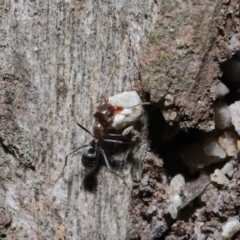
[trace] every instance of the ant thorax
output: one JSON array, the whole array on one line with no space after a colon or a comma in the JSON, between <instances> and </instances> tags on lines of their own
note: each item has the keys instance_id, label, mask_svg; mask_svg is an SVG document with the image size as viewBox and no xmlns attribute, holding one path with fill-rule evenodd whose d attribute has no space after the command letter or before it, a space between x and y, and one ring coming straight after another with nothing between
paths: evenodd
<instances>
[{"instance_id":1,"label":"ant thorax","mask_svg":"<svg viewBox=\"0 0 240 240\"><path fill-rule=\"evenodd\" d=\"M104 127L100 122L96 121L94 124L93 129L93 135L98 139L102 138L101 137L101 135L105 128Z\"/></svg>"},{"instance_id":2,"label":"ant thorax","mask_svg":"<svg viewBox=\"0 0 240 240\"><path fill-rule=\"evenodd\" d=\"M143 112L143 109L141 105L142 101L136 91L132 91L128 92L124 92L111 97L107 99L105 103L101 104L94 113L94 116L96 120L95 125L100 128L99 124L103 126L103 128L108 129L114 129L118 130L122 129L128 125L137 121L141 116ZM94 131L97 132L97 128L94 127Z\"/></svg>"}]
</instances>

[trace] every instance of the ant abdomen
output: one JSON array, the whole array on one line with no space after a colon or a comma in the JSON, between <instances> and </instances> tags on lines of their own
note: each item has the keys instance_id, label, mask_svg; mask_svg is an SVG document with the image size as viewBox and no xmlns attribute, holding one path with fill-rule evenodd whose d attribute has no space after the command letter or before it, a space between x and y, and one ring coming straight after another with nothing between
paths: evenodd
<instances>
[{"instance_id":1,"label":"ant abdomen","mask_svg":"<svg viewBox=\"0 0 240 240\"><path fill-rule=\"evenodd\" d=\"M94 150L96 149L91 148L87 149L83 154L82 157L81 161L82 159L82 164L84 167L86 171L90 172L92 171L97 167L98 163L98 158L99 160L98 154L99 156L98 151Z\"/></svg>"}]
</instances>

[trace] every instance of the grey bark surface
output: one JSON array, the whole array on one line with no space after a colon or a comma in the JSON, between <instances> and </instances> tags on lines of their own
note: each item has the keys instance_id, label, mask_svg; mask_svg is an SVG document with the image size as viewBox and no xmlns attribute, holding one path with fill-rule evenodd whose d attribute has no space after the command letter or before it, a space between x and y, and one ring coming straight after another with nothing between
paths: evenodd
<instances>
[{"instance_id":1,"label":"grey bark surface","mask_svg":"<svg viewBox=\"0 0 240 240\"><path fill-rule=\"evenodd\" d=\"M139 54L145 37L151 28L157 7L155 1L145 1L143 5L136 2L71 1L3 1L1 5L1 46L0 119L0 138L1 142L0 155L0 175L1 181L0 196L3 212L11 215L11 224L2 224L9 227L5 235L11 239L126 239L129 214L130 191L123 183L121 179L110 173L103 167L98 171L96 192L84 190L83 183L84 176L81 165L81 153L69 158L63 177L55 184L54 181L61 172L66 154L76 147L90 142L91 136L79 128L75 121L79 122L92 132L93 120L92 113L101 102L109 80L112 80L107 89L108 96L133 89L133 81L139 66ZM127 183L131 186L131 168L125 164L119 173L126 178ZM125 162L124 157L119 160Z\"/></svg>"},{"instance_id":2,"label":"grey bark surface","mask_svg":"<svg viewBox=\"0 0 240 240\"><path fill-rule=\"evenodd\" d=\"M211 106L215 96L206 96L218 72L216 64L207 53L213 49L212 41L217 37L216 25L224 16L219 17L218 12L223 1L201 1L202 8L195 8L194 17L205 11L204 20L200 25L201 18L196 18L196 22L173 19L177 14L186 20L188 11L173 11L177 6L172 6L163 1L148 0L143 3L136 1L80 1L76 0L62 1L16 1L10 0L0 2L1 19L0 24L0 182L0 238L15 239L125 239L140 235L145 239L151 239L159 225L164 233L169 227L163 217L152 225L138 212L137 224L134 219L135 212L130 210L134 193L132 189L142 177L142 165L149 169L157 169L154 174L162 174L161 179L167 179L162 170L162 162L156 157L146 155L146 144L111 154L110 163L116 162L121 167L113 169L126 180L129 188L124 185L122 179L107 171L105 165L101 166L95 177L87 178L81 166L81 152L69 158L62 178L55 183L63 167L66 155L76 147L90 142L91 136L77 126L77 121L91 131L94 121L92 114L101 102L106 90L107 96L134 89L149 93L153 102L159 103L167 93L175 94L179 100L179 115L189 117L190 121L181 123L187 126L208 130L212 127ZM204 90L202 102L210 104L201 112L204 117L190 113L198 110L200 88L195 92L178 92L179 87L191 89L199 79ZM159 201L165 202L164 180L158 186ZM145 233L136 233L140 225L149 226ZM179 27L177 23L187 28L180 28L179 32L172 36L172 23L175 29ZM179 48L175 56L171 53L175 43ZM146 139L147 131L143 126L141 138ZM192 37L199 29L204 30L201 36ZM194 105L184 110L190 98ZM188 40L194 43L195 49L189 49ZM190 61L195 68L185 71ZM185 39L185 31L190 30L189 35ZM179 40L172 42L173 36ZM176 60L180 68L175 68ZM177 84L172 90L168 87ZM88 188L89 181L93 188ZM165 22L161 19L172 19ZM143 125L147 121L143 117Z\"/></svg>"}]
</instances>

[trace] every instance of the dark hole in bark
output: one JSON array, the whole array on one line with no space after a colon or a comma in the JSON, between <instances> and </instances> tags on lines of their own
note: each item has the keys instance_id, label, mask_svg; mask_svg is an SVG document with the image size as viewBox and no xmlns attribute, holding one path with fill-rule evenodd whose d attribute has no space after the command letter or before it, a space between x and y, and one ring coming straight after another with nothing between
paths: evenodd
<instances>
[{"instance_id":1,"label":"dark hole in bark","mask_svg":"<svg viewBox=\"0 0 240 240\"><path fill-rule=\"evenodd\" d=\"M178 122L167 123L162 114L164 107L159 101L158 106L153 106L147 111L148 117L148 139L150 142L150 151L156 158L150 163L145 158L141 180L135 184L133 194L133 200L136 207L133 206L132 216L135 221L139 223L143 221L143 225L139 227L132 226L135 236L151 236L149 239L164 239L172 232L179 228L181 231L181 226L176 224L187 223L198 209L205 207L206 201L201 199L202 194L206 191L207 186L212 182L213 186L225 188L228 183L218 186L218 181L210 176L217 170L223 173L230 182L233 175L224 172L227 170L220 171L225 167L226 162L230 160L239 160L240 156L237 144L239 137L235 129L236 126L223 124L223 122L227 122L233 116L220 112L222 105L226 106L240 100L240 51L230 59L225 62L220 66L223 73L221 80L224 85L229 89L229 93L221 99L217 99L214 108L217 116L215 120L216 126L211 132L206 132L190 128L181 129ZM185 182L177 195L182 199L180 205L175 212L171 208L171 204L173 204L175 192L171 192L168 186L173 178L179 174L183 175ZM153 161L158 161L160 164L161 171L156 171L156 166L159 166ZM155 205L156 209L155 215L148 215ZM182 233L187 240L187 231ZM158 213L158 209L164 209L162 213ZM165 194L166 200L160 197ZM165 228L161 228L163 223L165 223ZM138 214L140 208L142 215ZM156 189L156 185L161 187ZM219 111L217 112L217 106Z\"/></svg>"},{"instance_id":2,"label":"dark hole in bark","mask_svg":"<svg viewBox=\"0 0 240 240\"><path fill-rule=\"evenodd\" d=\"M164 162L164 168L168 176L172 177L180 173L188 176L188 168L186 165L178 155L176 150L195 141L199 138L198 130L188 130L188 132L181 130L177 124L170 126L164 119L159 109L158 109L151 112L149 118L149 135L148 139L150 140L151 144L151 150L156 154L163 158Z\"/></svg>"},{"instance_id":3,"label":"dark hole in bark","mask_svg":"<svg viewBox=\"0 0 240 240\"><path fill-rule=\"evenodd\" d=\"M238 52L229 59L220 65L223 75L221 81L229 88L230 92L230 93L225 96L225 99L228 104L230 104L236 101L240 100L240 52Z\"/></svg>"}]
</instances>

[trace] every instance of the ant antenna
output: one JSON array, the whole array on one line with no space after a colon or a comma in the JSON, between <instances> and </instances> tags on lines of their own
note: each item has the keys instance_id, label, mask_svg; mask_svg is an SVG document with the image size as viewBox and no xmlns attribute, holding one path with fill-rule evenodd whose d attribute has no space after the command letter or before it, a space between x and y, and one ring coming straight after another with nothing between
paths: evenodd
<instances>
[{"instance_id":1,"label":"ant antenna","mask_svg":"<svg viewBox=\"0 0 240 240\"><path fill-rule=\"evenodd\" d=\"M66 155L65 159L65 163L61 172L59 176L55 181L55 183L62 177L64 170L67 165L67 160L68 156L69 156L81 149L90 146L88 145L85 145L81 146L75 149L68 154Z\"/></svg>"},{"instance_id":2,"label":"ant antenna","mask_svg":"<svg viewBox=\"0 0 240 240\"><path fill-rule=\"evenodd\" d=\"M94 138L94 135L87 129L79 123L76 122L77 125L81 128L88 133Z\"/></svg>"},{"instance_id":3,"label":"ant antenna","mask_svg":"<svg viewBox=\"0 0 240 240\"><path fill-rule=\"evenodd\" d=\"M103 98L106 103L107 101L107 97L106 96L107 90L110 84L113 79L113 75L114 75L113 73L108 83L104 92L104 94L102 98Z\"/></svg>"}]
</instances>

